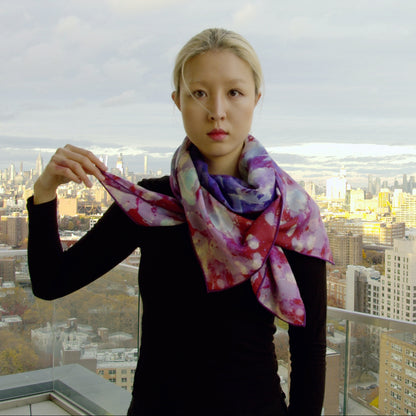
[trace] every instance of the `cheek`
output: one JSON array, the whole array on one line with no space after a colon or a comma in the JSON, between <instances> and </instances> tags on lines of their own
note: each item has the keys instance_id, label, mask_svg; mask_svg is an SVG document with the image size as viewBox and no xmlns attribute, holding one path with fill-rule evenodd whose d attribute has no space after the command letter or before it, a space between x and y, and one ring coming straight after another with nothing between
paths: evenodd
<instances>
[{"instance_id":1,"label":"cheek","mask_svg":"<svg viewBox=\"0 0 416 416\"><path fill-rule=\"evenodd\" d=\"M185 124L191 125L202 119L206 116L206 112L201 108L199 108L195 106L188 106L190 107L183 108L182 111L182 117Z\"/></svg>"}]
</instances>

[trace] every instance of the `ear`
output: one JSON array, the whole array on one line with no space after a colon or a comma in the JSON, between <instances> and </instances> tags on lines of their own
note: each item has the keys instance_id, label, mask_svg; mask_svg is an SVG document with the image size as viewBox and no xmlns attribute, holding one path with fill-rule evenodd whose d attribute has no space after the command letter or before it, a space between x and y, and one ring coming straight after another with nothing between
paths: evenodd
<instances>
[{"instance_id":1,"label":"ear","mask_svg":"<svg viewBox=\"0 0 416 416\"><path fill-rule=\"evenodd\" d=\"M260 92L259 92L256 97L255 100L255 104L256 106L259 101L262 95Z\"/></svg>"},{"instance_id":2,"label":"ear","mask_svg":"<svg viewBox=\"0 0 416 416\"><path fill-rule=\"evenodd\" d=\"M179 94L175 91L173 91L171 95L171 97L175 104L179 110L180 111L181 111L180 100L180 94Z\"/></svg>"}]
</instances>

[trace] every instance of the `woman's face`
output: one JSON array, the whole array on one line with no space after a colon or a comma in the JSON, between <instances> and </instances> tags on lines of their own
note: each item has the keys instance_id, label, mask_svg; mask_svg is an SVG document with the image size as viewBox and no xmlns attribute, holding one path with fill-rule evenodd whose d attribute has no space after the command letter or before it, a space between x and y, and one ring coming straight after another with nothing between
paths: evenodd
<instances>
[{"instance_id":1,"label":"woman's face","mask_svg":"<svg viewBox=\"0 0 416 416\"><path fill-rule=\"evenodd\" d=\"M193 144L197 146L208 165L209 174L225 174L238 176L238 161L246 138L250 131L254 109L261 95L255 93L255 84L251 67L243 60L230 51L226 50L206 52L195 57L188 61L184 69L184 78L181 82L179 94L173 93L172 97L181 112L186 133Z\"/></svg>"}]
</instances>

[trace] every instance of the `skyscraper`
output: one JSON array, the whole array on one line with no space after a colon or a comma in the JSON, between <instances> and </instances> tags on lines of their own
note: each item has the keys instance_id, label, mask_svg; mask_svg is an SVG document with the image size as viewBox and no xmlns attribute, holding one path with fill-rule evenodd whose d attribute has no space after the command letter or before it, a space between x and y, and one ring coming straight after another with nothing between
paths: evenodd
<instances>
[{"instance_id":1,"label":"skyscraper","mask_svg":"<svg viewBox=\"0 0 416 416\"><path fill-rule=\"evenodd\" d=\"M326 195L327 199L334 200L344 200L346 195L347 188L347 184L346 173L345 169L342 167L338 176L337 177L329 178L326 183Z\"/></svg>"},{"instance_id":2,"label":"skyscraper","mask_svg":"<svg viewBox=\"0 0 416 416\"><path fill-rule=\"evenodd\" d=\"M147 175L148 171L148 156L146 155L144 155L144 174Z\"/></svg>"},{"instance_id":3,"label":"skyscraper","mask_svg":"<svg viewBox=\"0 0 416 416\"><path fill-rule=\"evenodd\" d=\"M40 151L36 160L36 164L35 173L37 176L40 176L43 170L43 160L41 156L41 155Z\"/></svg>"},{"instance_id":4,"label":"skyscraper","mask_svg":"<svg viewBox=\"0 0 416 416\"><path fill-rule=\"evenodd\" d=\"M124 175L124 165L122 153L121 152L117 160L116 165L116 169L121 173L119 174Z\"/></svg>"},{"instance_id":5,"label":"skyscraper","mask_svg":"<svg viewBox=\"0 0 416 416\"><path fill-rule=\"evenodd\" d=\"M381 315L390 318L414 322L416 321L416 239L410 237L406 239L395 239L393 248L385 251L385 277L383 276L382 282Z\"/></svg>"}]
</instances>

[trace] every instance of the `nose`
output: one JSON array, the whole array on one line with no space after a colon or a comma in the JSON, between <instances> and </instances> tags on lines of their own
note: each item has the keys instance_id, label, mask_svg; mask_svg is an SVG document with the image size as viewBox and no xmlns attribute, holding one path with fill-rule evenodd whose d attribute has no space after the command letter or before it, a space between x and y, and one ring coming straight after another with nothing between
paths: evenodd
<instances>
[{"instance_id":1,"label":"nose","mask_svg":"<svg viewBox=\"0 0 416 416\"><path fill-rule=\"evenodd\" d=\"M225 119L226 115L226 106L225 102L223 98L219 96L214 96L216 97L213 97L209 107L209 119L212 121L217 121Z\"/></svg>"}]
</instances>

